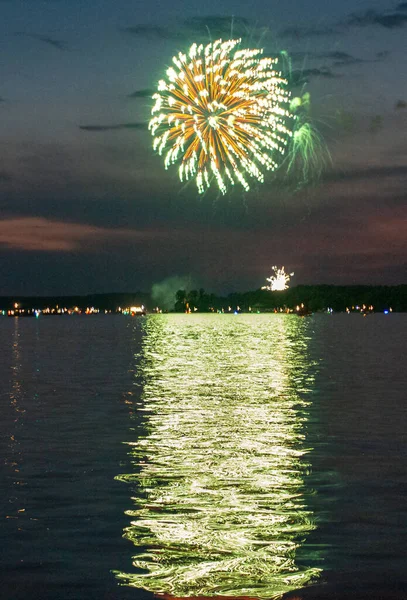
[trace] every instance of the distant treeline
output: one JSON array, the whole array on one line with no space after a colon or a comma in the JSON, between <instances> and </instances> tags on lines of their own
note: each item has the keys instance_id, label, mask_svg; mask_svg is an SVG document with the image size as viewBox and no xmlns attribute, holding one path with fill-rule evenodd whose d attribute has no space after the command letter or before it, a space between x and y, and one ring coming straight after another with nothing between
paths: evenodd
<instances>
[{"instance_id":1,"label":"distant treeline","mask_svg":"<svg viewBox=\"0 0 407 600\"><path fill-rule=\"evenodd\" d=\"M196 309L202 312L214 310L235 310L238 306L243 311L272 311L286 308L294 309L302 304L310 311L324 311L330 308L336 311L344 311L353 307L373 306L373 311L382 311L390 309L398 312L407 311L407 285L389 286L346 286L316 285L310 286L300 285L283 291L273 292L261 289L242 293L232 293L225 297L221 297L213 294L207 294L203 289L190 291L180 290L176 293L175 311L182 312L188 308L192 310Z\"/></svg>"},{"instance_id":2,"label":"distant treeline","mask_svg":"<svg viewBox=\"0 0 407 600\"><path fill-rule=\"evenodd\" d=\"M344 311L353 307L373 306L373 311L383 311L391 308L397 312L407 312L407 285L389 286L367 286L299 285L283 291L275 292L260 289L241 293L232 293L226 296L220 296L200 290L180 290L175 294L173 311L182 312L188 309L203 312L222 310L236 310L238 306L243 311L272 311L286 308L295 310L296 306L303 304L306 309L313 312L326 310L330 308L336 311ZM143 303L151 313L156 304L146 292L128 293L96 294L83 296L11 297L0 297L0 310L12 309L17 302L22 308L46 309L48 307L78 307L82 310L92 306L101 310L115 311L120 307L127 307Z\"/></svg>"},{"instance_id":3,"label":"distant treeline","mask_svg":"<svg viewBox=\"0 0 407 600\"><path fill-rule=\"evenodd\" d=\"M128 307L137 304L143 304L149 307L151 304L151 299L149 293L139 292L133 293L125 293L95 294L80 296L75 295L71 296L59 296L29 297L18 296L0 297L0 310L5 310L12 309L16 303L23 308L27 309L31 308L43 310L49 307L56 307L65 308L77 307L82 310L92 306L101 310L110 310L115 311L119 307Z\"/></svg>"}]
</instances>

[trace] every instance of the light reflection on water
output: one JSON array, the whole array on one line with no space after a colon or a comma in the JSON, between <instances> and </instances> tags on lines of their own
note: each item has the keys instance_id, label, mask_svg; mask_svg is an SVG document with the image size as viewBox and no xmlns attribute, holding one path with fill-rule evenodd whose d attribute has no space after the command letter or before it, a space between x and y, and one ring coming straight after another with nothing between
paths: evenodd
<instances>
[{"instance_id":1,"label":"light reflection on water","mask_svg":"<svg viewBox=\"0 0 407 600\"><path fill-rule=\"evenodd\" d=\"M13 416L11 424L11 429L7 434L7 453L4 459L4 463L12 477L15 479L14 494L9 501L16 506L12 511L8 510L7 519L13 519L18 520L18 515L26 510L20 506L20 501L18 491L24 484L20 476L20 469L23 458L19 436L24 423L24 414L26 410L24 407L24 395L21 382L22 361L21 357L20 342L20 332L18 319L15 319L12 335L11 352L11 362L10 369L11 373L10 382L10 392L9 396L10 404L10 412Z\"/></svg>"},{"instance_id":2,"label":"light reflection on water","mask_svg":"<svg viewBox=\"0 0 407 600\"><path fill-rule=\"evenodd\" d=\"M308 355L311 321L284 315L244 316L192 315L147 317L139 378L143 386L139 411L143 419L134 422L133 438L129 442L134 473L119 475L118 479L135 484L134 509L126 512L132 520L123 534L135 544L134 573L115 573L122 583L156 592L163 592L178 596L205 595L241 595L259 597L275 597L306 584L318 576L318 569L296 562L296 553L316 524L305 498L307 474L310 468L305 430L307 411L317 368Z\"/></svg>"}]
</instances>

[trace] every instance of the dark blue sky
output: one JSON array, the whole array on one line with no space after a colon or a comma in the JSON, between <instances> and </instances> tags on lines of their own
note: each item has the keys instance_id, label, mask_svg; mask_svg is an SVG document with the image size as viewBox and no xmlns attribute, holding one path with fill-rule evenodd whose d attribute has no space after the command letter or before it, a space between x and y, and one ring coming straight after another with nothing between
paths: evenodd
<instances>
[{"instance_id":1,"label":"dark blue sky","mask_svg":"<svg viewBox=\"0 0 407 600\"><path fill-rule=\"evenodd\" d=\"M257 0L246 2L127 1L97 0L0 0L0 295L149 290L152 284L174 275L190 276L197 286L220 292L263 286L272 264L283 265L295 273L294 283L406 283L407 193L407 43L407 2L343 1L339 3ZM246 194L238 190L220 200L214 192L199 198L194 181L185 187L179 183L176 171L164 171L161 159L153 154L147 129L150 107L147 91L153 88L176 52L187 49L192 42L231 33L241 35L270 51L287 49L312 96L313 117L330 150L333 162L317 186L291 195L270 181Z\"/></svg>"}]
</instances>

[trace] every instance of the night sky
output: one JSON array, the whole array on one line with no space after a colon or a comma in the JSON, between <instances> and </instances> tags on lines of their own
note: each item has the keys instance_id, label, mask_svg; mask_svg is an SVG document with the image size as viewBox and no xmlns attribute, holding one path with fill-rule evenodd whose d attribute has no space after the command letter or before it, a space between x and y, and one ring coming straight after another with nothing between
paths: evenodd
<instances>
[{"instance_id":1,"label":"night sky","mask_svg":"<svg viewBox=\"0 0 407 600\"><path fill-rule=\"evenodd\" d=\"M255 0L247 1L127 0L0 0L0 294L61 294L149 290L153 284L173 276L188 276L196 286L216 293L253 289L263 286L273 264L295 272L292 284L407 284L407 2L299 0ZM186 51L192 42L231 37L231 32L271 51L286 49L292 56L299 79L306 82L312 101L312 116L331 153L332 163L316 186L293 193L272 180L245 193L240 189L223 198L214 190L199 197L194 180L185 186L178 181L177 169L164 171L163 159L153 154L150 134L146 129L151 107L151 91L177 51Z\"/></svg>"}]
</instances>

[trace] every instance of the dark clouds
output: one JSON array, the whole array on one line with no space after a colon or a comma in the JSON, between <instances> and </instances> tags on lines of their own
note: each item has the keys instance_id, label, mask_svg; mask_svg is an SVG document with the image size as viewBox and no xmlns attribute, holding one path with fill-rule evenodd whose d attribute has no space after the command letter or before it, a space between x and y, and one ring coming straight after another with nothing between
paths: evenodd
<instances>
[{"instance_id":1,"label":"dark clouds","mask_svg":"<svg viewBox=\"0 0 407 600\"><path fill-rule=\"evenodd\" d=\"M239 290L261 286L271 261L296 271L296 283L401 283L406 253L405 232L405 191L407 184L407 166L401 165L347 166L326 174L318 187L309 195L300 193L288 198L269 182L246 196L237 190L229 197L217 200L214 194L199 199L193 182L184 190L169 172L162 177L160 160L153 157L151 179L147 185L137 178L127 186L117 169L123 159L111 157L108 174L107 165L96 162L92 177L99 181L99 187L94 187L89 180L77 180L77 188L71 189L62 182L58 198L48 203L34 195L31 205L27 204L19 216L11 214L17 207L13 200L8 207L9 217L0 221L0 243L5 249L50 255L48 271L57 273L62 263L50 256L77 253L71 260L71 286L88 293L91 281L97 291L106 290L149 288L152 283L171 274L190 274L207 289L227 292L236 284ZM89 193L88 199L78 195L82 186ZM56 275L54 294L61 288ZM92 271L90 280L80 274ZM138 166L147 174L146 163ZM133 153L129 163L137 164ZM391 272L386 268L390 263L395 267ZM34 283L30 289L41 293Z\"/></svg>"},{"instance_id":2,"label":"dark clouds","mask_svg":"<svg viewBox=\"0 0 407 600\"><path fill-rule=\"evenodd\" d=\"M293 70L290 76L290 80L293 85L301 85L308 82L313 78L334 79L342 77L340 75L335 73L331 70L327 68L309 68L311 69Z\"/></svg>"},{"instance_id":3,"label":"dark clouds","mask_svg":"<svg viewBox=\"0 0 407 600\"><path fill-rule=\"evenodd\" d=\"M72 255L71 286L75 281L75 290L89 291L90 280L99 290L118 290L124 281L125 289L140 289L140 277L145 288L169 274L189 274L204 288L226 292L237 285L238 289L249 289L261 286L272 261L287 265L296 272L296 283L399 283L405 266L405 235L406 219L402 204L385 203L375 189L379 180L375 179L366 191L366 196L355 201L355 193L368 183L372 171L355 173L354 186L350 185L346 177L331 181L318 190L318 196L329 196L329 202L312 201L308 212L301 205L301 198L277 209L275 197L259 206L251 203L246 219L236 205L241 220L233 226L229 219L221 218L226 209L218 206L214 213L209 204L202 210L190 200L190 211L207 217L198 223L197 215L189 224L184 218L170 225L143 224L142 228L136 226L140 204L127 205L128 219L135 223L121 228L90 225L53 219L20 217L0 221L0 244L19 251ZM93 281L95 273L104 274L99 283ZM59 269L56 258L48 270ZM89 280L77 274L91 272ZM393 175L387 173L387 186ZM389 273L388 264L394 267Z\"/></svg>"},{"instance_id":4,"label":"dark clouds","mask_svg":"<svg viewBox=\"0 0 407 600\"><path fill-rule=\"evenodd\" d=\"M155 92L155 90L151 89L140 89L142 90L137 90L134 92L128 95L129 98L135 98L133 99L144 98L151 98L152 96Z\"/></svg>"},{"instance_id":5,"label":"dark clouds","mask_svg":"<svg viewBox=\"0 0 407 600\"><path fill-rule=\"evenodd\" d=\"M383 59L376 56L374 59L369 60L360 58L353 56L348 53L339 51L333 51L325 53L320 53L318 56L321 58L325 58L332 61L332 67L347 67L364 63L371 62L377 62Z\"/></svg>"},{"instance_id":6,"label":"dark clouds","mask_svg":"<svg viewBox=\"0 0 407 600\"><path fill-rule=\"evenodd\" d=\"M386 50L387 51L380 51L376 53L376 57L380 60L384 60L386 59L390 56L390 52Z\"/></svg>"},{"instance_id":7,"label":"dark clouds","mask_svg":"<svg viewBox=\"0 0 407 600\"><path fill-rule=\"evenodd\" d=\"M286 37L290 38L297 39L328 36L335 36L341 33L341 29L336 26L317 27L309 26L302 27L296 26L291 26L283 29L279 32L279 36L283 38Z\"/></svg>"},{"instance_id":8,"label":"dark clouds","mask_svg":"<svg viewBox=\"0 0 407 600\"><path fill-rule=\"evenodd\" d=\"M15 32L14 35L16 36L27 37L36 40L53 47L59 50L63 51L67 50L67 46L65 42L48 36L35 33L19 32Z\"/></svg>"},{"instance_id":9,"label":"dark clouds","mask_svg":"<svg viewBox=\"0 0 407 600\"><path fill-rule=\"evenodd\" d=\"M194 17L184 21L183 28L191 35L202 35L209 36L213 39L227 35L229 37L244 37L255 30L255 26L247 19L242 17L224 16L209 16L205 17Z\"/></svg>"},{"instance_id":10,"label":"dark clouds","mask_svg":"<svg viewBox=\"0 0 407 600\"><path fill-rule=\"evenodd\" d=\"M314 61L318 61L323 60L330 63L330 67L340 67L344 66L346 67L365 63L378 62L385 60L388 56L388 52L385 51L376 53L372 59L364 59L354 56L347 52L335 50L336 51L318 52L320 53L310 52L295 52L290 55L291 59L297 62L301 60Z\"/></svg>"},{"instance_id":11,"label":"dark clouds","mask_svg":"<svg viewBox=\"0 0 407 600\"><path fill-rule=\"evenodd\" d=\"M129 26L121 29L124 32L136 36L142 37L153 40L155 39L174 40L182 39L182 33L178 30L172 30L168 28L155 26L151 25L138 25L134 26Z\"/></svg>"},{"instance_id":12,"label":"dark clouds","mask_svg":"<svg viewBox=\"0 0 407 600\"><path fill-rule=\"evenodd\" d=\"M407 165L393 165L391 166L376 166L369 168L355 168L344 171L336 171L334 170L324 175L324 180L328 182L348 182L350 185L352 181L368 181L381 180L389 178L402 178L405 182L407 188Z\"/></svg>"},{"instance_id":13,"label":"dark clouds","mask_svg":"<svg viewBox=\"0 0 407 600\"><path fill-rule=\"evenodd\" d=\"M390 29L400 28L407 24L407 14L398 11L390 12L380 12L372 10L369 10L362 13L355 13L347 18L347 25L354 27L363 27L375 25Z\"/></svg>"},{"instance_id":14,"label":"dark clouds","mask_svg":"<svg viewBox=\"0 0 407 600\"><path fill-rule=\"evenodd\" d=\"M216 15L217 16L197 17L192 17L183 21L180 24L169 27L161 27L150 25L141 25L131 26L121 29L125 32L137 36L153 40L155 39L170 40L187 40L192 37L198 39L209 41L223 36L232 37L243 37L254 33L258 29L247 18L239 17Z\"/></svg>"},{"instance_id":15,"label":"dark clouds","mask_svg":"<svg viewBox=\"0 0 407 600\"><path fill-rule=\"evenodd\" d=\"M145 123L136 122L134 123L111 124L107 125L80 125L79 129L90 132L101 132L119 130L147 130L147 124Z\"/></svg>"},{"instance_id":16,"label":"dark clouds","mask_svg":"<svg viewBox=\"0 0 407 600\"><path fill-rule=\"evenodd\" d=\"M19 217L13 218L0 219L0 245L13 249L24 251L57 252L68 252L78 249L85 244L90 248L94 246L95 250L109 239L121 243L126 243L130 238L134 245L135 241L144 243L149 239L159 240L163 235L157 231L141 231L125 229L105 228L78 223L53 220L40 217Z\"/></svg>"},{"instance_id":17,"label":"dark clouds","mask_svg":"<svg viewBox=\"0 0 407 600\"><path fill-rule=\"evenodd\" d=\"M15 24L2 34L9 45L9 55L2 55L0 70L9 61L9 67L0 78L2 95L13 100L0 106L2 141L0 148L0 245L1 291L44 293L44 286L53 284L52 293L148 289L151 283L177 273L192 275L198 286L220 292L261 286L271 264L284 264L296 273L296 283L399 283L405 280L405 238L406 168L404 71L399 39L402 26L382 21L381 16L406 15L406 3L401 3L393 10L354 14L338 19L327 4L321 19L310 17L306 6L298 2L297 11L288 14L293 38L284 40L293 51L293 78L298 85L310 82L311 112L333 155L334 170L326 172L314 187L293 194L269 175L264 185L254 185L248 194L237 188L225 198L215 189L199 197L194 180L185 185L179 182L176 166L165 172L162 158L153 155L147 124L147 100L176 47L184 51L192 42L234 36L257 45L264 31L250 16L261 15L260 22L272 23L277 35L264 37L261 44L270 54L272 45L284 45L269 2L256 0L254 5L235 6L245 17L205 16L205 3L199 8L199 16L183 20L182 16L195 14L186 0L174 0L173 17L162 16L159 0L154 0L136 14L131 1L123 0L120 11L102 15L109 3L96 0L79 11L80 2L61 2L42 22L26 21L15 8ZM9 32L16 30L50 33L26 33L14 38ZM396 59L389 65L379 64L391 54ZM129 12L123 17L122 8L127 3ZM120 22L130 26L119 33Z\"/></svg>"},{"instance_id":18,"label":"dark clouds","mask_svg":"<svg viewBox=\"0 0 407 600\"><path fill-rule=\"evenodd\" d=\"M404 27L407 23L407 14L405 14L407 3L402 2L392 10L376 11L378 10L368 10L360 12L355 12L340 20L335 23L328 24L325 26L303 26L299 27L295 26L286 28L279 32L281 37L290 37L294 39L298 39L327 36L337 36L341 34L345 34L349 29L373 26L379 26L390 30Z\"/></svg>"},{"instance_id":19,"label":"dark clouds","mask_svg":"<svg viewBox=\"0 0 407 600\"><path fill-rule=\"evenodd\" d=\"M143 24L122 28L124 32L149 39L176 40L187 40L191 37L201 40L210 40L225 36L258 39L266 32L267 28L259 26L258 22L252 21L244 17L227 15L210 15L205 17L193 17L185 20L179 24L167 27ZM394 29L403 27L407 21L407 3L403 2L396 6L394 10L384 11L369 10L353 13L335 23L318 26L308 25L287 27L279 31L278 36L282 38L287 37L295 39L329 36L337 36L345 33L350 28L364 27L377 25L387 29ZM350 60L343 56L341 60Z\"/></svg>"},{"instance_id":20,"label":"dark clouds","mask_svg":"<svg viewBox=\"0 0 407 600\"><path fill-rule=\"evenodd\" d=\"M323 53L318 53L316 56L320 58L326 58L331 59L337 64L353 64L356 62L361 62L361 60L353 56L346 52L340 51L331 51Z\"/></svg>"},{"instance_id":21,"label":"dark clouds","mask_svg":"<svg viewBox=\"0 0 407 600\"><path fill-rule=\"evenodd\" d=\"M23 218L12 218L0 220L0 246L21 250L32 251L51 251L55 252L70 251L76 247L80 241L98 232L98 228L88 226L81 224L73 224L48 220L43 218L31 217Z\"/></svg>"}]
</instances>

